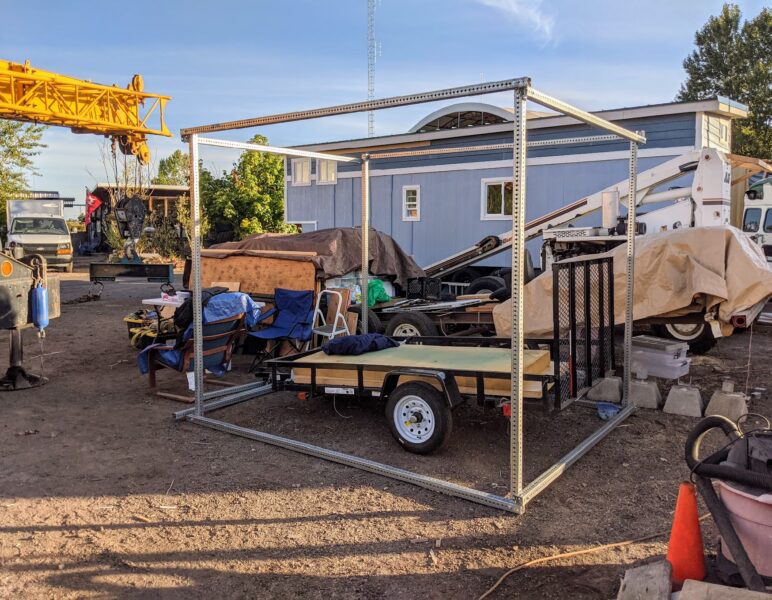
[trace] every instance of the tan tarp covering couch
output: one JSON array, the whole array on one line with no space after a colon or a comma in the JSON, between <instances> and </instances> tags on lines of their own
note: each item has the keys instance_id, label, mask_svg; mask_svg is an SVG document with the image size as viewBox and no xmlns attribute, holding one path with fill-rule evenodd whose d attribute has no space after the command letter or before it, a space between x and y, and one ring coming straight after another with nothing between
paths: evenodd
<instances>
[{"instance_id":1,"label":"tan tarp covering couch","mask_svg":"<svg viewBox=\"0 0 772 600\"><path fill-rule=\"evenodd\" d=\"M707 310L716 312L724 335L731 334L730 318L736 313L749 308L772 296L772 274L762 250L737 228L728 226L684 229L636 237L635 276L633 315L636 320L652 317L674 317ZM524 327L526 337L551 336L553 331L552 312L552 272L546 272L530 282L524 289ZM613 257L615 322L621 325L625 317L626 277L626 248L624 244L605 254ZM511 333L511 301L506 301L495 307L493 315L497 335L509 337Z\"/></svg>"}]
</instances>

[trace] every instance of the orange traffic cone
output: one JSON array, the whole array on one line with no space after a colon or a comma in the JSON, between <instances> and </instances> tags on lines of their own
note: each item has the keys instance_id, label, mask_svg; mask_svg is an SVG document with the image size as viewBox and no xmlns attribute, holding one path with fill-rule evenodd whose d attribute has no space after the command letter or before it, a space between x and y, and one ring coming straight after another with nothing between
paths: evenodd
<instances>
[{"instance_id":1,"label":"orange traffic cone","mask_svg":"<svg viewBox=\"0 0 772 600\"><path fill-rule=\"evenodd\" d=\"M666 557L672 567L672 577L673 583L680 587L686 579L703 580L706 575L703 543L701 533L694 485L689 482L681 482L677 499L673 523Z\"/></svg>"}]
</instances>

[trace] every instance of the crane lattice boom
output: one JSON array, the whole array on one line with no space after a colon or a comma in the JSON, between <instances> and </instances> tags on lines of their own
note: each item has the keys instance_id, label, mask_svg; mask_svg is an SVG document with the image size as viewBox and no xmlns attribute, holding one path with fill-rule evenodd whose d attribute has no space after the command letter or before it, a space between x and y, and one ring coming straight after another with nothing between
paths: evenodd
<instances>
[{"instance_id":1,"label":"crane lattice boom","mask_svg":"<svg viewBox=\"0 0 772 600\"><path fill-rule=\"evenodd\" d=\"M27 61L24 65L0 60L0 118L58 126L69 127L73 132L102 134L118 141L124 153L135 155L141 163L147 164L151 156L146 143L146 135L172 136L164 121L165 104L171 97L143 92L143 82L140 75L134 75L127 89L98 84L32 68Z\"/></svg>"}]
</instances>

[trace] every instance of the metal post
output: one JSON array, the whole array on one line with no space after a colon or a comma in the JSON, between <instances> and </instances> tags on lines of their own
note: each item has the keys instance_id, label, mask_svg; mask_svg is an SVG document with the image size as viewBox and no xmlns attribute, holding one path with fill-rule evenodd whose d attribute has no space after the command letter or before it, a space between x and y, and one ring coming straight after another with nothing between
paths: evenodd
<instances>
[{"instance_id":1,"label":"metal post","mask_svg":"<svg viewBox=\"0 0 772 600\"><path fill-rule=\"evenodd\" d=\"M193 133L189 138L190 182L190 195L192 226L191 236L192 256L192 289L194 337L195 407L195 414L199 416L203 415L204 390L203 385L203 334L201 286L201 223L200 208L198 135Z\"/></svg>"},{"instance_id":2,"label":"metal post","mask_svg":"<svg viewBox=\"0 0 772 600\"><path fill-rule=\"evenodd\" d=\"M635 237L636 223L635 219L637 192L637 156L638 144L634 141L630 141L629 178L627 212L627 227L626 254L627 262L626 295L624 341L624 353L623 364L624 372L622 405L626 406L630 395L631 373L631 350L633 327L634 264L635 250Z\"/></svg>"},{"instance_id":3,"label":"metal post","mask_svg":"<svg viewBox=\"0 0 772 600\"><path fill-rule=\"evenodd\" d=\"M370 193L369 164L369 154L363 154L361 168L361 249L362 253L361 264L361 291L362 295L360 307L361 331L364 335L368 333L368 309L369 259Z\"/></svg>"},{"instance_id":4,"label":"metal post","mask_svg":"<svg viewBox=\"0 0 772 600\"><path fill-rule=\"evenodd\" d=\"M510 419L510 493L514 496L521 496L523 487L523 470L522 466L523 430L523 349L524 345L523 324L524 241L526 185L526 112L527 88L515 90L514 102L513 190L512 196L511 299L512 316L511 327L511 378Z\"/></svg>"}]
</instances>

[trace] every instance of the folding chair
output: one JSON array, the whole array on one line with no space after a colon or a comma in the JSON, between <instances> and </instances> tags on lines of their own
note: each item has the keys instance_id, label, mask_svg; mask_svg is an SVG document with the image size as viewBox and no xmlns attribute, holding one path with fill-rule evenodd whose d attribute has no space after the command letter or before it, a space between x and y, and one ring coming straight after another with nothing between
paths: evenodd
<instances>
[{"instance_id":1,"label":"folding chair","mask_svg":"<svg viewBox=\"0 0 772 600\"><path fill-rule=\"evenodd\" d=\"M203 324L203 365L206 370L217 376L222 376L227 372L230 364L232 352L238 338L245 330L243 326L244 318L244 312L224 319ZM181 372L191 373L193 369L194 357L193 339L191 335L178 350L173 346L153 345L146 350L149 385L153 391L156 387L156 373L159 369L168 368ZM195 400L191 397L157 391L155 395L179 401L191 403Z\"/></svg>"},{"instance_id":2,"label":"folding chair","mask_svg":"<svg viewBox=\"0 0 772 600\"><path fill-rule=\"evenodd\" d=\"M311 340L314 314L313 301L314 295L313 291L298 291L276 288L274 295L274 307L260 316L257 324L273 316L273 323L255 331L248 331L246 335L263 341L264 347L257 352L249 371L253 371L269 358L275 358L279 348L283 342L288 342L295 351L299 352ZM274 343L269 349L269 342Z\"/></svg>"}]
</instances>

